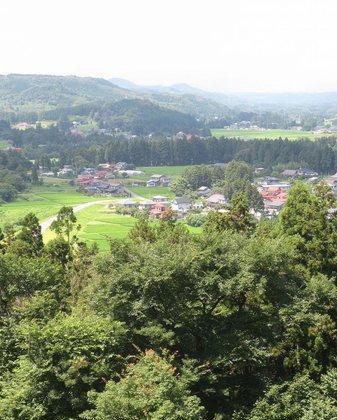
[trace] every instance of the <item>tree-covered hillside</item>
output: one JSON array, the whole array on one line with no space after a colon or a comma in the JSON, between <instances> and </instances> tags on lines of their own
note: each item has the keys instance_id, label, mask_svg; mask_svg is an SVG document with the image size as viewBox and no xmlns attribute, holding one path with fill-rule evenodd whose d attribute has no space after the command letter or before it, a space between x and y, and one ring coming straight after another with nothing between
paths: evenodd
<instances>
[{"instance_id":1,"label":"tree-covered hillside","mask_svg":"<svg viewBox=\"0 0 337 420\"><path fill-rule=\"evenodd\" d=\"M171 109L160 106L148 100L135 98L133 99L125 99L113 102L98 102L85 104L73 107L57 109L48 111L42 114L44 118L55 120L66 119L77 117L89 117L94 121L102 128L113 129L117 128L123 131L128 131L140 135L147 135L151 133L162 134L173 134L179 131L184 131L188 133L194 133L201 125L194 116Z\"/></svg>"},{"instance_id":2,"label":"tree-covered hillside","mask_svg":"<svg viewBox=\"0 0 337 420\"><path fill-rule=\"evenodd\" d=\"M0 76L0 110L4 112L39 112L51 109L76 105L91 102L97 100L117 100L129 97L135 97L134 93L118 87L103 79L86 77L66 76L32 75L23 75L11 74L6 76Z\"/></svg>"},{"instance_id":3,"label":"tree-covered hillside","mask_svg":"<svg viewBox=\"0 0 337 420\"><path fill-rule=\"evenodd\" d=\"M101 101L106 101L110 102L125 99L137 98L147 100L164 107L196 116L202 118L225 117L232 114L228 107L210 99L192 94L147 92L126 89L113 84L105 79L88 77L10 74L0 76L0 112L2 116L20 114L20 119L25 119L27 114L38 113L39 118L45 111L64 108Z\"/></svg>"}]
</instances>

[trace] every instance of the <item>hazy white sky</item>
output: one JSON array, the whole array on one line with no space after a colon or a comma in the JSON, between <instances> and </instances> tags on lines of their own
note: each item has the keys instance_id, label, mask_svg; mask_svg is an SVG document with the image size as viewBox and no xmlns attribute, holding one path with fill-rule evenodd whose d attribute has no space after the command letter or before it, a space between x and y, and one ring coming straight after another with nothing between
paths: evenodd
<instances>
[{"instance_id":1,"label":"hazy white sky","mask_svg":"<svg viewBox=\"0 0 337 420\"><path fill-rule=\"evenodd\" d=\"M75 74L85 76L120 77L147 84L168 84L182 82L209 89L227 91L316 91L337 90L337 0L94 0L0 0L0 73Z\"/></svg>"}]
</instances>

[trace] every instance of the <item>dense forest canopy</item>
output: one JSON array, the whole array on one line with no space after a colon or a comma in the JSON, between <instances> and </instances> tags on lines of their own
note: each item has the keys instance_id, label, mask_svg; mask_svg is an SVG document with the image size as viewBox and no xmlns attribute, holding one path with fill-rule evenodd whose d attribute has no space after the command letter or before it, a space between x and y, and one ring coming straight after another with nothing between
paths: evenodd
<instances>
[{"instance_id":1,"label":"dense forest canopy","mask_svg":"<svg viewBox=\"0 0 337 420\"><path fill-rule=\"evenodd\" d=\"M331 190L322 183L313 190L307 185L298 183L294 186L279 219L256 222L250 214L246 199L240 192L233 198L228 213L211 212L201 235L193 235L170 215L154 225L140 218L126 240L110 240L110 253L98 255L95 247L89 248L76 237L77 222L71 208L62 207L53 227L57 237L44 245L38 219L32 213L26 216L17 235L7 228L0 236L0 276L1 288L0 313L0 417L5 420L89 419L94 420L145 419L304 420L315 419L330 420L336 417L337 387L336 340L337 318L337 234L337 204Z\"/></svg>"},{"instance_id":2,"label":"dense forest canopy","mask_svg":"<svg viewBox=\"0 0 337 420\"><path fill-rule=\"evenodd\" d=\"M259 165L269 169L280 164L285 165L294 164L298 166L307 166L322 174L329 174L336 171L337 148L335 139L323 138L315 141L307 140L289 140L285 139L273 140L254 140L246 141L241 139L217 138L210 137L202 138L196 136L191 139L173 137L168 138L156 136L150 138L141 136L127 139L122 135L106 135L98 133L93 133L83 138L75 135L56 127L44 128L20 130L11 130L7 135L15 146L23 147L25 155L31 159L41 159L46 156L58 157L62 164L87 165L109 162L125 161L140 166L185 165L224 163L234 160L243 161L253 165Z\"/></svg>"}]
</instances>

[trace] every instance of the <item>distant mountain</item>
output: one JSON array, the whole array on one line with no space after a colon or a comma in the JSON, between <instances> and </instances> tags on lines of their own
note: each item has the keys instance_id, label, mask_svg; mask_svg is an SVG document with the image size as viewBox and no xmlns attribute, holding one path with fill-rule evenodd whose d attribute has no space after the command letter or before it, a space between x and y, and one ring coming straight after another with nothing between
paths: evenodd
<instances>
[{"instance_id":1,"label":"distant mountain","mask_svg":"<svg viewBox=\"0 0 337 420\"><path fill-rule=\"evenodd\" d=\"M0 111L7 112L38 112L58 108L72 106L99 100L118 100L126 98L132 98L136 96L134 92L116 86L104 79L87 77L67 76L31 75L25 75L11 74L6 76L0 75Z\"/></svg>"},{"instance_id":2,"label":"distant mountain","mask_svg":"<svg viewBox=\"0 0 337 420\"><path fill-rule=\"evenodd\" d=\"M183 112L191 114L201 118L205 118L224 117L232 114L230 108L225 104L213 99L212 94L186 84L177 84L169 86L153 85L138 85L126 79L112 78L108 81L119 87L128 89L149 99L163 106Z\"/></svg>"},{"instance_id":3,"label":"distant mountain","mask_svg":"<svg viewBox=\"0 0 337 420\"><path fill-rule=\"evenodd\" d=\"M317 112L337 112L337 92L305 93L232 93L212 92L203 90L184 83L167 86L156 85L152 86L144 86L135 84L124 79L109 79L118 86L121 86L119 80L123 80L123 86L127 86L131 90L141 92L147 92L159 94L176 95L192 95L196 97L206 99L218 104L224 105L230 109L235 109L241 111L279 111L283 110L304 112L308 111Z\"/></svg>"}]
</instances>

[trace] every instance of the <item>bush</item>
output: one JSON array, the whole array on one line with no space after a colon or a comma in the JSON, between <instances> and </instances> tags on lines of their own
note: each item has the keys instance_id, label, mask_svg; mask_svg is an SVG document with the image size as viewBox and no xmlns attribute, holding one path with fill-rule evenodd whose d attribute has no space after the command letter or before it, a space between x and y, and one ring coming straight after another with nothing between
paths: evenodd
<instances>
[{"instance_id":1,"label":"bush","mask_svg":"<svg viewBox=\"0 0 337 420\"><path fill-rule=\"evenodd\" d=\"M197 213L193 214L189 214L186 219L186 221L189 226L198 227L202 226L205 222L207 217L205 214Z\"/></svg>"}]
</instances>

